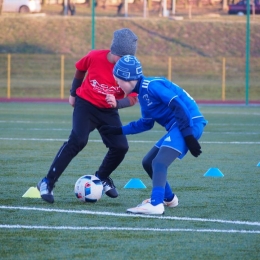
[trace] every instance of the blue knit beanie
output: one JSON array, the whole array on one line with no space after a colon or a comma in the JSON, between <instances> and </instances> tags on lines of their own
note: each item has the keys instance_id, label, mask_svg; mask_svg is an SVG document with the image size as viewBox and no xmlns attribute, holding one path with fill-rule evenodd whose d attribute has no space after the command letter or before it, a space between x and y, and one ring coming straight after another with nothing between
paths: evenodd
<instances>
[{"instance_id":1,"label":"blue knit beanie","mask_svg":"<svg viewBox=\"0 0 260 260\"><path fill-rule=\"evenodd\" d=\"M128 81L137 80L143 75L142 70L142 66L139 60L134 56L130 55L127 55L120 58L115 65L113 71L114 76L125 81Z\"/></svg>"},{"instance_id":2,"label":"blue knit beanie","mask_svg":"<svg viewBox=\"0 0 260 260\"><path fill-rule=\"evenodd\" d=\"M112 42L110 48L111 53L113 54L121 57L125 55L135 55L137 47L137 42L138 38L137 37L131 30L127 28L123 28L115 31L114 34Z\"/></svg>"}]
</instances>

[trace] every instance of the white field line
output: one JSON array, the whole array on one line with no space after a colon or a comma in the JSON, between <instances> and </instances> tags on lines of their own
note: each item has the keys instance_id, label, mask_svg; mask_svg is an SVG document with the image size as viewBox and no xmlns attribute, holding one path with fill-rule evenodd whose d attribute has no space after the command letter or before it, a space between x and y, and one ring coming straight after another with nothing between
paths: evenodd
<instances>
[{"instance_id":1,"label":"white field line","mask_svg":"<svg viewBox=\"0 0 260 260\"><path fill-rule=\"evenodd\" d=\"M50 142L64 142L68 140L66 139L61 139L43 138L0 138L0 140L15 141L31 141ZM226 142L219 141L221 142L215 141L202 141L199 143L210 144L239 144L243 145L248 144L254 144L252 145L260 144L260 142L240 142L236 141ZM157 140L152 141L136 140L128 140L129 143L155 143L156 141ZM102 142L102 140L89 140L89 142L103 143Z\"/></svg>"},{"instance_id":2,"label":"white field line","mask_svg":"<svg viewBox=\"0 0 260 260\"><path fill-rule=\"evenodd\" d=\"M151 219L170 220L188 221L203 222L210 222L226 224L242 225L253 226L260 226L260 222L236 221L227 220L215 219L197 218L183 217L165 216L143 215L137 215L124 213L104 212L93 211L83 210L75 210L53 209L43 208L29 207L7 206L0 206L0 209L13 210L20 210L37 211L48 212L65 213L78 214L95 215L123 217L134 218L147 218Z\"/></svg>"},{"instance_id":3,"label":"white field line","mask_svg":"<svg viewBox=\"0 0 260 260\"><path fill-rule=\"evenodd\" d=\"M142 231L163 232L195 232L206 233L204 232L211 233L232 233L253 234L260 234L260 231L256 230L236 230L208 229L186 229L170 228L166 229L154 228L139 228L117 227L108 227L104 226L92 227L86 227L64 226L38 226L16 225L1 225L0 223L0 228L3 229L25 229L52 230L77 230L75 231L89 230L114 231Z\"/></svg>"},{"instance_id":4,"label":"white field line","mask_svg":"<svg viewBox=\"0 0 260 260\"><path fill-rule=\"evenodd\" d=\"M0 123L4 123L4 124L8 123L12 123L17 124L17 123L30 124L35 124L33 125L38 124L70 124L71 126L71 121L39 121L23 120L0 120Z\"/></svg>"}]
</instances>

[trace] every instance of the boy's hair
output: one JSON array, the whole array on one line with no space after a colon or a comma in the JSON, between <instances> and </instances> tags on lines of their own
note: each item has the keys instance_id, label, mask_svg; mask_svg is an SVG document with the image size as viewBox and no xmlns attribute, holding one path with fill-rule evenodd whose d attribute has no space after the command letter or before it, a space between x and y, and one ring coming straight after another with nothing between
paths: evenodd
<instances>
[{"instance_id":1,"label":"boy's hair","mask_svg":"<svg viewBox=\"0 0 260 260\"><path fill-rule=\"evenodd\" d=\"M139 60L134 56L130 55L127 55L120 58L115 65L113 71L114 76L125 81L128 81L137 80L143 75L142 70L142 66Z\"/></svg>"},{"instance_id":2,"label":"boy's hair","mask_svg":"<svg viewBox=\"0 0 260 260\"><path fill-rule=\"evenodd\" d=\"M137 37L131 30L127 28L122 28L124 29L116 30L114 33L114 35L110 48L111 53L113 54L121 57L125 55L135 55L137 47L137 42L138 38Z\"/></svg>"}]
</instances>

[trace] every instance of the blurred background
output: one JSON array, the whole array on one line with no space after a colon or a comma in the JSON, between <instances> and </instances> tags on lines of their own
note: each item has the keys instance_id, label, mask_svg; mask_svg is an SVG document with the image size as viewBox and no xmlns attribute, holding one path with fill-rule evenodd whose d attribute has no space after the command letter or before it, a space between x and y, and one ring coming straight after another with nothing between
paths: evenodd
<instances>
[{"instance_id":1,"label":"blurred background","mask_svg":"<svg viewBox=\"0 0 260 260\"><path fill-rule=\"evenodd\" d=\"M32 0L27 2L40 1L33 5L36 9L25 8L26 2L15 11L6 10L5 3L15 1L28 1L26 0L2 0L0 20L0 98L55 98L67 100L75 70L75 62L92 49L109 49L114 31L127 26L139 37L137 56L143 64L145 76L162 76L168 78L186 90L197 100L241 101L247 99L251 101L260 101L260 16L258 12L258 1L251 5L251 15L247 16L239 6L243 6L241 2L221 1L144 1L138 0L132 1L110 0L94 2L79 0L67 0L63 1L49 0L42 1ZM250 55L249 60L246 54L247 50Z\"/></svg>"}]
</instances>

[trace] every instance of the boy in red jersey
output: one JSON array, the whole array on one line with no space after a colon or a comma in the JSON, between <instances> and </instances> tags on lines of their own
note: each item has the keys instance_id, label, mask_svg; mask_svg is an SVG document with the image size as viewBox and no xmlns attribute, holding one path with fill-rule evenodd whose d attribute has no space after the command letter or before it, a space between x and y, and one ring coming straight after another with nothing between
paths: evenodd
<instances>
[{"instance_id":1,"label":"boy in red jersey","mask_svg":"<svg viewBox=\"0 0 260 260\"><path fill-rule=\"evenodd\" d=\"M54 185L74 157L87 145L90 132L94 131L95 129L99 130L102 125L115 125L119 127L122 125L117 109L132 106L137 102L137 94L131 94L125 97L125 94L115 81L113 74L113 68L116 62L124 55L135 55L137 46L137 37L129 28L124 28L114 32L114 36L109 50L92 50L75 64L76 70L72 85L70 92L69 103L74 107L73 116L73 124L71 133L67 142L63 144L54 159L47 175L36 185L40 192L42 199L50 203L54 203L53 191ZM106 156L95 174L102 181L104 193L111 198L116 198L118 194L112 179L108 176L117 168L124 158L128 150L128 143L126 137L123 135L110 136L104 135L99 132L103 142L108 149Z\"/></svg>"}]
</instances>

